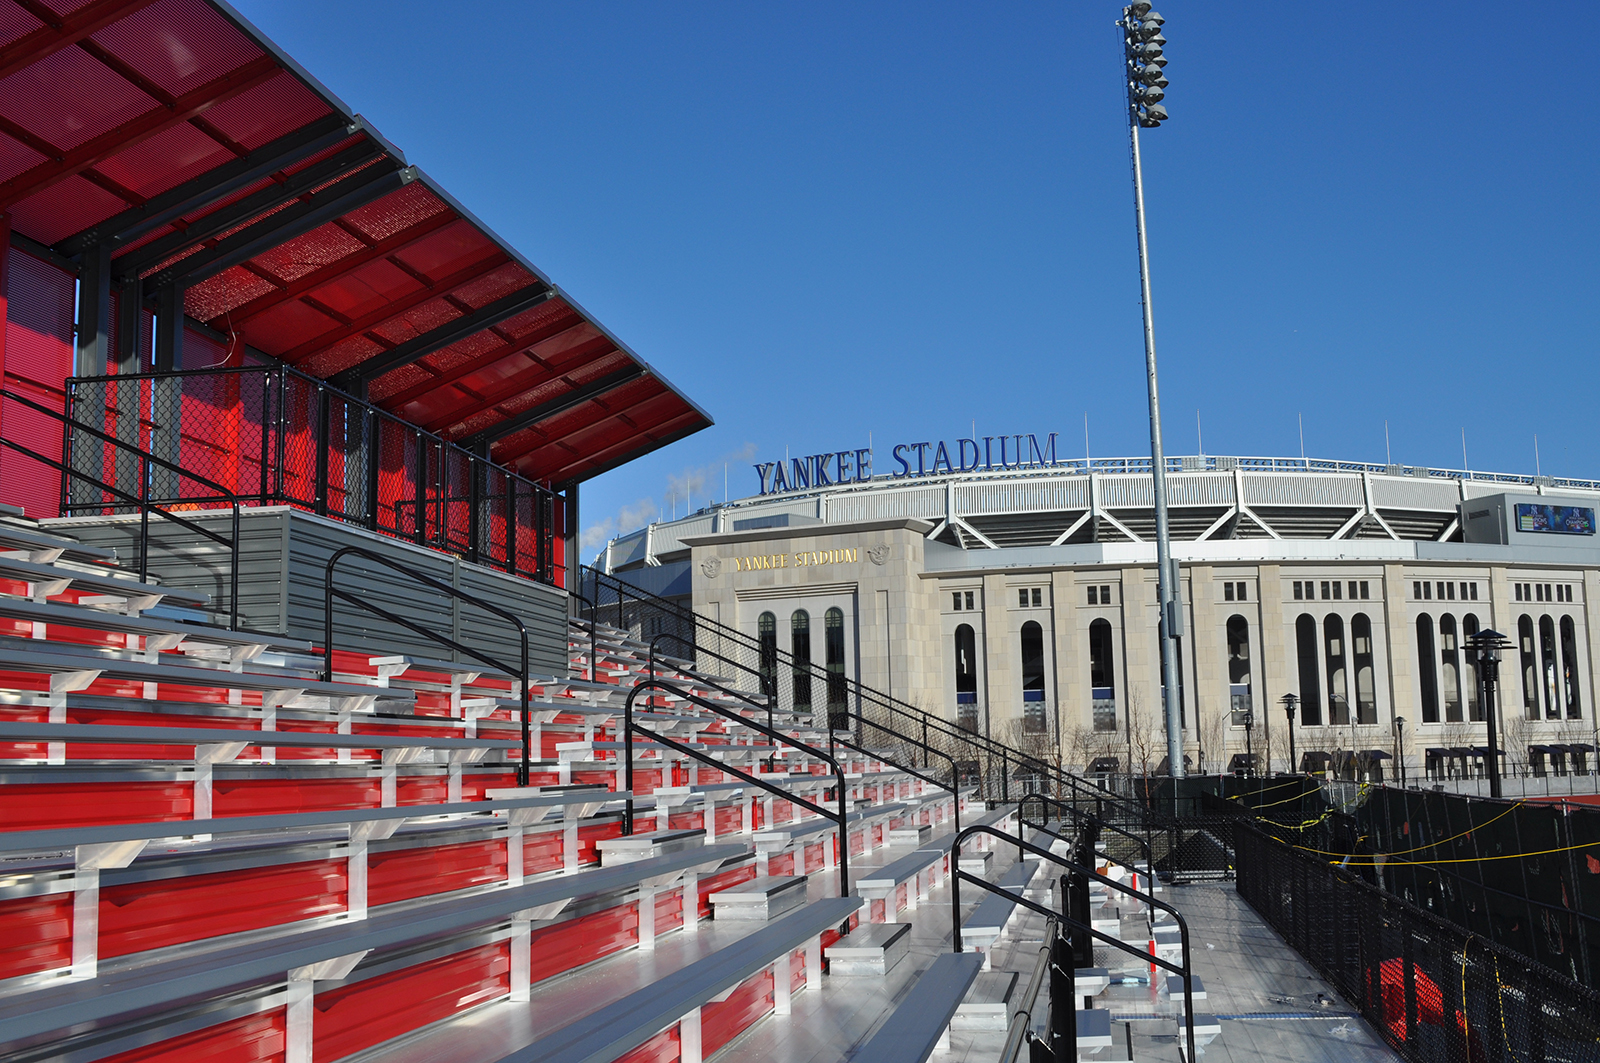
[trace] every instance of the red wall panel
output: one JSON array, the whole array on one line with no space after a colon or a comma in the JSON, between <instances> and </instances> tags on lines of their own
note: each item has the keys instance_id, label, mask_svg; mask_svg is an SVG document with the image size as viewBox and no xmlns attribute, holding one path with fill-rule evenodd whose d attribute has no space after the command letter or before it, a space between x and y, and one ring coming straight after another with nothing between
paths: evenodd
<instances>
[{"instance_id":1,"label":"red wall panel","mask_svg":"<svg viewBox=\"0 0 1600 1063\"><path fill-rule=\"evenodd\" d=\"M18 898L0 902L0 979L9 978L71 965L71 936L73 893L58 893L40 896Z\"/></svg>"},{"instance_id":2,"label":"red wall panel","mask_svg":"<svg viewBox=\"0 0 1600 1063\"><path fill-rule=\"evenodd\" d=\"M615 1063L673 1063L681 1057L678 1028L675 1026L658 1034L637 1048L619 1058Z\"/></svg>"},{"instance_id":3,"label":"red wall panel","mask_svg":"<svg viewBox=\"0 0 1600 1063\"><path fill-rule=\"evenodd\" d=\"M368 852L368 904L374 906L481 885L504 882L506 878L506 846L504 840L497 839L387 852Z\"/></svg>"},{"instance_id":4,"label":"red wall panel","mask_svg":"<svg viewBox=\"0 0 1600 1063\"><path fill-rule=\"evenodd\" d=\"M340 913L346 909L346 861L319 860L266 868L258 868L102 887L100 901L100 957L109 958L185 942Z\"/></svg>"},{"instance_id":5,"label":"red wall panel","mask_svg":"<svg viewBox=\"0 0 1600 1063\"><path fill-rule=\"evenodd\" d=\"M30 830L106 824L183 820L192 818L192 787L190 783L168 782L122 782L111 784L31 784L0 787L0 820L8 830Z\"/></svg>"},{"instance_id":6,"label":"red wall panel","mask_svg":"<svg viewBox=\"0 0 1600 1063\"><path fill-rule=\"evenodd\" d=\"M215 780L213 787L213 814L217 817L279 814L306 811L380 807L381 801L381 782L378 778L352 777L348 778L299 779L289 778Z\"/></svg>"},{"instance_id":7,"label":"red wall panel","mask_svg":"<svg viewBox=\"0 0 1600 1063\"><path fill-rule=\"evenodd\" d=\"M637 903L629 903L533 931L531 935L531 978L535 982L563 973L635 944L638 939Z\"/></svg>"},{"instance_id":8,"label":"red wall panel","mask_svg":"<svg viewBox=\"0 0 1600 1063\"><path fill-rule=\"evenodd\" d=\"M773 995L774 983L771 968L764 969L743 982L724 1002L705 1004L702 1009L702 1052L708 1057L772 1009L774 1005Z\"/></svg>"},{"instance_id":9,"label":"red wall panel","mask_svg":"<svg viewBox=\"0 0 1600 1063\"><path fill-rule=\"evenodd\" d=\"M335 1060L509 993L509 945L500 941L315 995L313 1026L314 1059Z\"/></svg>"},{"instance_id":10,"label":"red wall panel","mask_svg":"<svg viewBox=\"0 0 1600 1063\"><path fill-rule=\"evenodd\" d=\"M75 276L9 246L9 239L0 251L6 260L0 272L6 286L4 305L4 340L0 347L0 376L5 386L51 409L64 410L64 381L72 374ZM8 448L0 448L0 502L21 506L29 517L60 516L61 473ZM0 401L0 433L56 461L62 456L63 430L61 423L18 403L8 400Z\"/></svg>"}]
</instances>

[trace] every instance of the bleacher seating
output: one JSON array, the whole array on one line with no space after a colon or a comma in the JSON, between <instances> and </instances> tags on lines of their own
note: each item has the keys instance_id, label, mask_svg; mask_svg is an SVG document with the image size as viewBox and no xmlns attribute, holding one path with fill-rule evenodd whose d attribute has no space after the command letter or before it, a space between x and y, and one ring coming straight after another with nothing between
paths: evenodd
<instances>
[{"instance_id":1,"label":"bleacher seating","mask_svg":"<svg viewBox=\"0 0 1600 1063\"><path fill-rule=\"evenodd\" d=\"M569 676L531 675L529 786L519 788L521 678L486 666L408 654L333 653L332 679L324 682L322 648L269 634L230 630L163 610L160 584L127 580L108 557L0 518L0 542L28 555L0 589L1 856L12 888L0 898L0 1017L7 1052L113 1060L427 1058L460 1021L499 1023L492 1043L458 1058L495 1061L709 1058L805 988L830 1001L832 977L914 981L902 1006L858 1035L866 1058L927 1058L1015 913L1007 897L970 897L963 934L979 951L914 961L918 927L948 928L944 909L923 903L950 878L955 822L1011 829L1016 805L985 809L894 764L891 753L838 749L841 777L806 745L826 746L827 730L789 712L772 715L788 746L740 723L767 724L765 702L679 658L648 658L648 645L602 623L592 633L601 660L590 669L588 624L572 624ZM562 989L568 971L617 969L620 991L581 1010L535 1020L500 1018ZM981 832L963 847L962 868L1021 892L1040 865ZM677 685L638 696L635 720L692 752L640 737L633 745L633 790L625 790L623 700L645 676ZM853 896L839 897L835 873L848 852ZM848 828L806 806L833 810L843 788ZM623 836L624 805L631 799L636 833ZM710 713L687 695L724 707L730 715ZM996 1036L987 1018L972 1035ZM205 601L177 596L190 613Z\"/></svg>"}]
</instances>

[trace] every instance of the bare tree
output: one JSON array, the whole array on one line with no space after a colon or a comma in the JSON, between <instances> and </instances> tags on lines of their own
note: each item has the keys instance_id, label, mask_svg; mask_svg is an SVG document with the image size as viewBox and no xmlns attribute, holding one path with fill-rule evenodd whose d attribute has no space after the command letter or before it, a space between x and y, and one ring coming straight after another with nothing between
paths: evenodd
<instances>
[{"instance_id":1,"label":"bare tree","mask_svg":"<svg viewBox=\"0 0 1600 1063\"><path fill-rule=\"evenodd\" d=\"M1150 776L1152 769L1152 757L1157 746L1157 737L1150 730L1146 716L1142 691L1139 686L1130 685L1127 702L1127 716L1129 760L1129 770L1132 774L1135 769L1144 776Z\"/></svg>"}]
</instances>

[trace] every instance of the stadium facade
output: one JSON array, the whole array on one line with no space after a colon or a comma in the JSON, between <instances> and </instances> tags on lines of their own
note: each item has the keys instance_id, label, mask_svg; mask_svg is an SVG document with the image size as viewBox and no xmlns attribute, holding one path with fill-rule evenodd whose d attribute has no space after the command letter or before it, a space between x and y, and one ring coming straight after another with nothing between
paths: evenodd
<instances>
[{"instance_id":1,"label":"stadium facade","mask_svg":"<svg viewBox=\"0 0 1600 1063\"><path fill-rule=\"evenodd\" d=\"M1600 559L1594 524L1600 482L1314 459L1205 457L1169 458L1171 520L1183 602L1180 690L1191 770L1242 768L1254 752L1260 768L1289 766L1286 695L1295 696L1294 744L1300 764L1376 778L1401 750L1410 770L1442 775L1482 772L1487 736L1469 636L1493 628L1509 638L1496 701L1506 765L1582 769L1593 758ZM1068 766L1102 770L1165 771L1151 478L1148 459L1057 460L1054 439L1025 435L897 445L875 472L871 450L851 450L757 465L760 492L611 540L596 566L792 653L1002 740L1056 752ZM779 674L773 683L785 701L821 710L830 694Z\"/></svg>"}]
</instances>

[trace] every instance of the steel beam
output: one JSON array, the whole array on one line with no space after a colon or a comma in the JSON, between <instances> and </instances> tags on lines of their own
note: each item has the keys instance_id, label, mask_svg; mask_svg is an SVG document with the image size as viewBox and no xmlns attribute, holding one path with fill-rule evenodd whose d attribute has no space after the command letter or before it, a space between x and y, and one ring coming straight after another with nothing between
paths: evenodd
<instances>
[{"instance_id":1,"label":"steel beam","mask_svg":"<svg viewBox=\"0 0 1600 1063\"><path fill-rule=\"evenodd\" d=\"M590 468L573 473L569 471L576 467L575 463L564 466L556 472L558 477L572 477L573 482L591 479L626 464L711 426L711 422L707 419L704 423L690 424L659 437L651 439L642 445L626 452L615 458L604 461ZM699 414L691 410L680 416L692 416L698 418ZM521 475L530 476L529 472L518 469Z\"/></svg>"},{"instance_id":2,"label":"steel beam","mask_svg":"<svg viewBox=\"0 0 1600 1063\"><path fill-rule=\"evenodd\" d=\"M117 258L119 275L128 276L138 274L184 250L213 238L285 204L291 203L315 189L352 171L383 156L384 148L371 141L364 141L296 173L281 184L273 183L266 188L197 219L193 224L152 241Z\"/></svg>"},{"instance_id":3,"label":"steel beam","mask_svg":"<svg viewBox=\"0 0 1600 1063\"><path fill-rule=\"evenodd\" d=\"M379 163L221 240L215 245L178 262L146 279L158 286L175 281L185 287L192 286L254 256L404 187L415 178L415 169L388 169L386 163Z\"/></svg>"},{"instance_id":4,"label":"steel beam","mask_svg":"<svg viewBox=\"0 0 1600 1063\"><path fill-rule=\"evenodd\" d=\"M0 211L6 210L18 202L169 129L184 123L218 104L260 85L280 73L281 69L272 57L264 55L177 98L171 107L157 107L69 151L57 152L48 160L0 184Z\"/></svg>"},{"instance_id":5,"label":"steel beam","mask_svg":"<svg viewBox=\"0 0 1600 1063\"><path fill-rule=\"evenodd\" d=\"M63 49L76 44L102 29L150 5L155 0L97 0L68 15L60 17L28 33L0 50L0 80Z\"/></svg>"},{"instance_id":6,"label":"steel beam","mask_svg":"<svg viewBox=\"0 0 1600 1063\"><path fill-rule=\"evenodd\" d=\"M490 445L507 436L574 408L609 391L647 375L646 367L635 365L608 374L573 389L560 397L538 405L488 428L473 438Z\"/></svg>"},{"instance_id":7,"label":"steel beam","mask_svg":"<svg viewBox=\"0 0 1600 1063\"><path fill-rule=\"evenodd\" d=\"M111 247L106 244L96 244L87 249L82 257L80 271L77 348L78 371L84 375L98 375L108 372L113 359L110 342L112 321L111 277Z\"/></svg>"},{"instance_id":8,"label":"steel beam","mask_svg":"<svg viewBox=\"0 0 1600 1063\"><path fill-rule=\"evenodd\" d=\"M98 242L110 245L113 249L244 188L274 172L336 144L363 129L360 118L353 122L338 114L319 119L240 158L227 162L141 204L103 221L85 231L58 242L55 249L66 255L79 255Z\"/></svg>"},{"instance_id":9,"label":"steel beam","mask_svg":"<svg viewBox=\"0 0 1600 1063\"><path fill-rule=\"evenodd\" d=\"M398 410L411 402L440 388L448 386L514 355L524 355L537 364L546 364L546 359L537 349L571 331L588 326L588 322L578 317L575 311L569 311L558 328L534 338L520 338L503 344L456 366L439 375L417 383L384 398L386 407ZM610 340L604 333L597 331L595 338ZM560 376L559 372L552 371L552 376ZM569 352L562 352L563 358Z\"/></svg>"},{"instance_id":10,"label":"steel beam","mask_svg":"<svg viewBox=\"0 0 1600 1063\"><path fill-rule=\"evenodd\" d=\"M334 386L348 390L385 373L418 360L433 352L521 313L546 301L557 293L541 281L494 301L479 309L429 331L368 360L333 378Z\"/></svg>"},{"instance_id":11,"label":"steel beam","mask_svg":"<svg viewBox=\"0 0 1600 1063\"><path fill-rule=\"evenodd\" d=\"M183 290L174 284L167 284L157 290L153 369L158 372L182 369L182 356L184 323Z\"/></svg>"}]
</instances>

